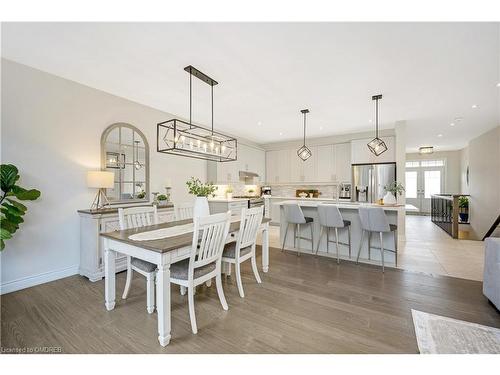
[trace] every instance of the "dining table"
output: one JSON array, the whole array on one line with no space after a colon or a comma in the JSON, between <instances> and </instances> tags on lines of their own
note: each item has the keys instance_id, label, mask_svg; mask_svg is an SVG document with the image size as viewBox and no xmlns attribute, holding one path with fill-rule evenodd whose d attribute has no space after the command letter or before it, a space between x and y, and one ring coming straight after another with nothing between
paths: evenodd
<instances>
[{"instance_id":1,"label":"dining table","mask_svg":"<svg viewBox=\"0 0 500 375\"><path fill-rule=\"evenodd\" d=\"M103 238L104 250L105 292L105 306L108 311L115 309L116 299L116 274L115 261L117 253L128 255L157 265L156 286L156 303L158 326L158 340L161 346L166 346L170 343L171 335L171 312L170 277L170 264L189 258L191 253L193 234L193 225L189 231L189 224L193 224L193 219L188 219L135 228L114 231L100 234ZM262 235L262 267L264 273L268 272L269 266L269 218L263 218L260 228ZM232 215L227 242L235 241L240 227L240 218ZM160 229L167 234L164 238L148 239L148 232L155 233L161 233ZM175 227L179 228L178 235Z\"/></svg>"}]
</instances>

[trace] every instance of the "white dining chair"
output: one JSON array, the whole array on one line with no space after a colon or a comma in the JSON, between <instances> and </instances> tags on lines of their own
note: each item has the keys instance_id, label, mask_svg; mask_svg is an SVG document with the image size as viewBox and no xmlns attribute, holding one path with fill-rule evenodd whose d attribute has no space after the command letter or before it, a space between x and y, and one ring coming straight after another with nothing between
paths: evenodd
<instances>
[{"instance_id":1,"label":"white dining chair","mask_svg":"<svg viewBox=\"0 0 500 375\"><path fill-rule=\"evenodd\" d=\"M126 282L122 298L127 299L130 289L134 270L145 277L147 281L147 310L150 314L154 312L155 306L155 282L157 267L155 264L133 257L127 256L127 271ZM145 207L119 208L118 211L120 229L123 230L133 228L142 227L150 225L158 224L158 218L157 207L154 205Z\"/></svg>"},{"instance_id":2,"label":"white dining chair","mask_svg":"<svg viewBox=\"0 0 500 375\"><path fill-rule=\"evenodd\" d=\"M179 204L174 204L175 220L184 220L193 218L194 205L191 203L181 203Z\"/></svg>"},{"instance_id":3,"label":"white dining chair","mask_svg":"<svg viewBox=\"0 0 500 375\"><path fill-rule=\"evenodd\" d=\"M230 210L226 213L222 213L194 219L194 229L190 257L180 262L173 263L170 268L170 282L181 286L187 288L189 310L192 332L197 334L197 326L194 305L194 298L196 286L207 282L215 277L218 296L224 310L228 310L228 306L222 289L221 268L222 254L229 230L230 222Z\"/></svg>"},{"instance_id":4,"label":"white dining chair","mask_svg":"<svg viewBox=\"0 0 500 375\"><path fill-rule=\"evenodd\" d=\"M259 275L256 262L256 249L255 251L258 230L262 222L264 207L256 207L251 209L243 208L241 212L241 216L240 227L236 241L233 241L226 244L222 256L222 262L225 262L229 264L235 264L235 268L237 285L240 297L244 299L244 294L241 277L241 269L240 264L247 260L251 259L252 268L257 284L262 282Z\"/></svg>"},{"instance_id":5,"label":"white dining chair","mask_svg":"<svg viewBox=\"0 0 500 375\"><path fill-rule=\"evenodd\" d=\"M359 214L361 225L362 233L356 262L359 262L360 254L364 240L365 234L366 232L368 236L368 256L370 260L371 249L374 248L381 250L382 272L385 272L384 252L387 251L395 253L395 264L397 267L397 225L389 224L385 211L380 207L365 207L359 206ZM394 250L390 249L384 248L383 237L383 233L391 233L392 231L394 238ZM380 247L375 247L371 245L371 237L373 233L379 233L380 243Z\"/></svg>"}]
</instances>

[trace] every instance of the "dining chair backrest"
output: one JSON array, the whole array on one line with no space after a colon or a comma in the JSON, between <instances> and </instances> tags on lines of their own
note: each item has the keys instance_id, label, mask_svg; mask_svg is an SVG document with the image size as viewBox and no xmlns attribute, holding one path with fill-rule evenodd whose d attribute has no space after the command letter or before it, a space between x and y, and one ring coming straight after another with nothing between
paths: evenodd
<instances>
[{"instance_id":1,"label":"dining chair backrest","mask_svg":"<svg viewBox=\"0 0 500 375\"><path fill-rule=\"evenodd\" d=\"M238 236L238 243L240 249L245 247L252 246L256 243L257 235L260 226L262 222L263 216L263 212L264 206L257 207L248 209L243 207L241 214L240 228Z\"/></svg>"},{"instance_id":2,"label":"dining chair backrest","mask_svg":"<svg viewBox=\"0 0 500 375\"><path fill-rule=\"evenodd\" d=\"M285 220L289 223L294 224L302 224L306 223L306 221L303 213L301 208L300 207L297 203L285 203L287 204L283 204L285 216Z\"/></svg>"},{"instance_id":3,"label":"dining chair backrest","mask_svg":"<svg viewBox=\"0 0 500 375\"><path fill-rule=\"evenodd\" d=\"M317 208L318 212L319 220L320 225L331 228L336 228L344 227L344 223L343 218L337 206L330 204L319 204Z\"/></svg>"},{"instance_id":4,"label":"dining chair backrest","mask_svg":"<svg viewBox=\"0 0 500 375\"><path fill-rule=\"evenodd\" d=\"M194 269L212 263L221 259L224 247L229 230L231 213L229 212L211 215L203 217L198 217L194 218L194 228L192 246L189 269L189 277L192 277Z\"/></svg>"},{"instance_id":5,"label":"dining chair backrest","mask_svg":"<svg viewBox=\"0 0 500 375\"><path fill-rule=\"evenodd\" d=\"M390 232L390 226L385 212L382 207L365 207L359 206L359 214L361 222L362 228L363 229L375 232Z\"/></svg>"},{"instance_id":6,"label":"dining chair backrest","mask_svg":"<svg viewBox=\"0 0 500 375\"><path fill-rule=\"evenodd\" d=\"M176 220L184 220L188 219L193 218L194 205L191 203L180 203L182 204L178 204L174 205L175 216Z\"/></svg>"},{"instance_id":7,"label":"dining chair backrest","mask_svg":"<svg viewBox=\"0 0 500 375\"><path fill-rule=\"evenodd\" d=\"M146 206L126 208L119 208L118 211L120 229L123 230L133 228L141 227L151 225L158 224L158 217L157 208L154 204L153 206Z\"/></svg>"}]
</instances>

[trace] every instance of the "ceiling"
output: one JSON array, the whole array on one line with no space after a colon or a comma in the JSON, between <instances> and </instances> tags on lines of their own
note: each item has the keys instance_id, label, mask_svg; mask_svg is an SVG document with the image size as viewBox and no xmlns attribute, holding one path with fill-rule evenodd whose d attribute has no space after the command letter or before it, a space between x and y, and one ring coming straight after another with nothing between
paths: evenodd
<instances>
[{"instance_id":1,"label":"ceiling","mask_svg":"<svg viewBox=\"0 0 500 375\"><path fill-rule=\"evenodd\" d=\"M499 107L499 25L494 23L54 23L3 23L1 56L182 117L188 117L188 75L182 68L191 64L219 82L215 89L215 128L262 144L302 138L301 108L309 108L308 137L320 137L369 130L373 128L374 106L370 96L381 93L380 116L382 128L393 128L396 121L407 120L407 151L414 151L421 145L434 145L438 151L463 148L468 140L498 125ZM196 79L193 85L193 121L208 125L210 121L210 91L207 85Z\"/></svg>"}]
</instances>

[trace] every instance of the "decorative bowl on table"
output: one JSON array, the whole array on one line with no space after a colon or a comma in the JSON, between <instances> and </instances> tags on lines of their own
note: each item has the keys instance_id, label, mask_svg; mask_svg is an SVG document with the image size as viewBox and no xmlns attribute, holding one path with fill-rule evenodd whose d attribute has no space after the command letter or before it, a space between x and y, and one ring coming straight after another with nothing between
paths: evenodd
<instances>
[{"instance_id":1,"label":"decorative bowl on table","mask_svg":"<svg viewBox=\"0 0 500 375\"><path fill-rule=\"evenodd\" d=\"M299 194L299 197L301 198L305 198L309 195L307 193L303 192Z\"/></svg>"}]
</instances>

